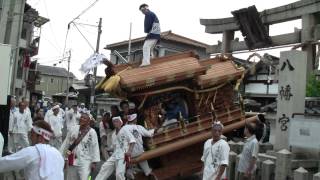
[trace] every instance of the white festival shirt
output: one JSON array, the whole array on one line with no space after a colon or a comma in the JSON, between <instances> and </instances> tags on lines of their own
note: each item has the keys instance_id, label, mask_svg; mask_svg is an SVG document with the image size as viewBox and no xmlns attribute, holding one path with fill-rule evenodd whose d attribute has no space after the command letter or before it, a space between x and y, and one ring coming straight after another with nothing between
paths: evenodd
<instances>
[{"instance_id":1,"label":"white festival shirt","mask_svg":"<svg viewBox=\"0 0 320 180\"><path fill-rule=\"evenodd\" d=\"M202 155L201 160L204 164L203 176L203 180L210 180L215 179L218 173L220 164L221 165L228 165L230 148L228 144L225 140L221 139L213 144L212 143L212 139L208 139L205 143L204 146L203 157ZM226 171L222 174L222 178L226 178Z\"/></svg>"},{"instance_id":2,"label":"white festival shirt","mask_svg":"<svg viewBox=\"0 0 320 180\"><path fill-rule=\"evenodd\" d=\"M19 112L19 110L15 110L11 118L8 120L12 122L9 123L9 132L22 134L26 134L31 130L32 126L32 119L30 114L25 111L22 113Z\"/></svg>"},{"instance_id":3,"label":"white festival shirt","mask_svg":"<svg viewBox=\"0 0 320 180\"><path fill-rule=\"evenodd\" d=\"M14 119L13 121L14 116L14 112L18 111L18 108L14 107L15 108L10 108L9 123L9 130L10 132L10 128L12 132L13 125Z\"/></svg>"},{"instance_id":4,"label":"white festival shirt","mask_svg":"<svg viewBox=\"0 0 320 180\"><path fill-rule=\"evenodd\" d=\"M23 169L26 180L63 180L64 175L63 172L64 164L64 160L59 151L53 147L49 145L43 144L37 144L37 145L24 148L16 153L0 158L0 172L6 172L16 170Z\"/></svg>"},{"instance_id":5,"label":"white festival shirt","mask_svg":"<svg viewBox=\"0 0 320 180\"><path fill-rule=\"evenodd\" d=\"M79 124L79 120L81 116L82 115L78 112L80 111L74 112L74 110L72 109L68 111L67 110L66 117L65 115L67 129L69 130L74 126Z\"/></svg>"},{"instance_id":6,"label":"white festival shirt","mask_svg":"<svg viewBox=\"0 0 320 180\"><path fill-rule=\"evenodd\" d=\"M74 166L84 166L88 164L89 163L95 162L99 162L100 160L100 156L99 145L97 135L94 129L90 128L89 132L85 135L81 141L72 152L75 154ZM67 149L68 151L69 146L73 144L73 143L77 138L79 134L80 125L75 125L68 133L60 149L60 151L64 156Z\"/></svg>"},{"instance_id":7,"label":"white festival shirt","mask_svg":"<svg viewBox=\"0 0 320 180\"><path fill-rule=\"evenodd\" d=\"M119 131L117 134L115 130L113 134L112 135L112 140L114 152L113 152L112 156L116 158L117 159L124 159L124 154L128 151L130 142L131 143L136 143L136 141L134 137L130 131L124 126L119 130Z\"/></svg>"},{"instance_id":8,"label":"white festival shirt","mask_svg":"<svg viewBox=\"0 0 320 180\"><path fill-rule=\"evenodd\" d=\"M150 130L148 130L142 126L140 125L130 124L123 126L126 128L131 132L134 137L136 141L136 142L133 149L132 156L135 157L141 155L144 151L143 145L143 141L142 137L152 137L154 134L154 129Z\"/></svg>"},{"instance_id":9,"label":"white festival shirt","mask_svg":"<svg viewBox=\"0 0 320 180\"><path fill-rule=\"evenodd\" d=\"M49 116L47 120L47 121L50 125L54 133L55 138L56 137L60 137L62 136L62 132L64 121L62 117L58 115L54 115L54 114L50 116Z\"/></svg>"},{"instance_id":10,"label":"white festival shirt","mask_svg":"<svg viewBox=\"0 0 320 180\"><path fill-rule=\"evenodd\" d=\"M105 136L107 137L107 141L105 142L108 144L102 144L105 145L111 150L112 148L112 135L114 131L115 130L110 129L108 124L106 125L106 129L104 126L102 120L99 124L99 130L101 141L104 135ZM103 141L100 142L103 143Z\"/></svg>"},{"instance_id":11,"label":"white festival shirt","mask_svg":"<svg viewBox=\"0 0 320 180\"><path fill-rule=\"evenodd\" d=\"M44 120L48 122L49 117L53 115L53 111L54 110L50 109L46 112L44 119ZM65 113L63 109L60 108L59 111L58 115L63 119L65 117Z\"/></svg>"}]
</instances>

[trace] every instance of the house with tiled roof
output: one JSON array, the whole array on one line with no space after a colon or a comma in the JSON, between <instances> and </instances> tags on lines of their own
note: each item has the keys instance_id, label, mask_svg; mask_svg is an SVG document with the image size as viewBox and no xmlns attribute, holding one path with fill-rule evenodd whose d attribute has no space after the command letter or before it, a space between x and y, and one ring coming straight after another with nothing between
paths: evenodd
<instances>
[{"instance_id":1,"label":"house with tiled roof","mask_svg":"<svg viewBox=\"0 0 320 180\"><path fill-rule=\"evenodd\" d=\"M38 73L39 71L38 81L36 84L35 91L45 96L50 96L59 93L65 92L67 88L67 84L68 72L65 68L52 66L39 65L38 63L37 68ZM69 77L69 87L72 84L74 79L77 79L76 78L73 73L70 72Z\"/></svg>"},{"instance_id":2,"label":"house with tiled roof","mask_svg":"<svg viewBox=\"0 0 320 180\"><path fill-rule=\"evenodd\" d=\"M156 46L154 50L154 54L159 57L161 57L169 55L183 52L191 50L197 53L200 59L207 59L210 55L206 52L209 45L189 38L176 34L171 31L166 31L161 33L161 37L160 41ZM111 44L106 45L105 50L111 50L111 55L110 59L114 64L118 64L123 63L120 58L115 51L117 51L120 55L126 59L128 59L128 53L129 39L124 41L118 42ZM145 37L136 38L131 40L131 44L130 59L131 62L138 62L142 60L142 49Z\"/></svg>"}]
</instances>

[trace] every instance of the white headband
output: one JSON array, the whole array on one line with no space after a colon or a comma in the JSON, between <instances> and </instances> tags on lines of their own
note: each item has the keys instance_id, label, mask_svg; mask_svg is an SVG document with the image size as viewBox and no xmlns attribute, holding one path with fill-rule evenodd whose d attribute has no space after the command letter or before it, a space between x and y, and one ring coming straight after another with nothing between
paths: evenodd
<instances>
[{"instance_id":1,"label":"white headband","mask_svg":"<svg viewBox=\"0 0 320 180\"><path fill-rule=\"evenodd\" d=\"M118 117L114 117L113 116L112 121L117 121L117 120L121 122L122 125L123 123L123 122L120 116L116 116Z\"/></svg>"},{"instance_id":2,"label":"white headband","mask_svg":"<svg viewBox=\"0 0 320 180\"><path fill-rule=\"evenodd\" d=\"M133 121L137 118L137 114L130 114L132 115L128 115L128 120L129 122Z\"/></svg>"},{"instance_id":3,"label":"white headband","mask_svg":"<svg viewBox=\"0 0 320 180\"><path fill-rule=\"evenodd\" d=\"M42 128L35 126L33 126L32 129L36 134L40 135L45 139L49 141L50 139L53 135L54 134Z\"/></svg>"},{"instance_id":4,"label":"white headband","mask_svg":"<svg viewBox=\"0 0 320 180\"><path fill-rule=\"evenodd\" d=\"M56 105L52 107L52 110L60 108L60 106L58 105Z\"/></svg>"}]
</instances>

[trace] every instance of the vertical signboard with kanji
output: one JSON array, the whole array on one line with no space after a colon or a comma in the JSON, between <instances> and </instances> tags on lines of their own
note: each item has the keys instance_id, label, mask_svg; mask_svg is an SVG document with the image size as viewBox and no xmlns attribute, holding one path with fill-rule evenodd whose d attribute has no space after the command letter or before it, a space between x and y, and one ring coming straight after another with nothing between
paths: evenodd
<instances>
[{"instance_id":1,"label":"vertical signboard with kanji","mask_svg":"<svg viewBox=\"0 0 320 180\"><path fill-rule=\"evenodd\" d=\"M303 113L305 105L306 79L306 75L307 65L306 67L307 56L306 52L294 50L281 52L280 57L280 62L278 67L279 73L278 98L277 96L277 112L276 127L275 148L276 150L285 149L289 149L289 142L288 144L290 122L293 113Z\"/></svg>"}]
</instances>

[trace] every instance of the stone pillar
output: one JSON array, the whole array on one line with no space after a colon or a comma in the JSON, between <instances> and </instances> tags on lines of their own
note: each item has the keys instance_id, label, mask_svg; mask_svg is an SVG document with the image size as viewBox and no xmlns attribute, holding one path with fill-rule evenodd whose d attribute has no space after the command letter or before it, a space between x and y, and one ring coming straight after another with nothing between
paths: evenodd
<instances>
[{"instance_id":1,"label":"stone pillar","mask_svg":"<svg viewBox=\"0 0 320 180\"><path fill-rule=\"evenodd\" d=\"M270 150L273 150L273 145L270 143L262 143L261 145L260 143L259 150L260 153L265 153Z\"/></svg>"},{"instance_id":2,"label":"stone pillar","mask_svg":"<svg viewBox=\"0 0 320 180\"><path fill-rule=\"evenodd\" d=\"M227 169L227 176L228 180L235 180L235 173L238 171L235 169L236 167L237 154L235 152L231 151L230 150L229 157L229 163Z\"/></svg>"},{"instance_id":3,"label":"stone pillar","mask_svg":"<svg viewBox=\"0 0 320 180\"><path fill-rule=\"evenodd\" d=\"M294 171L294 180L308 180L308 175L309 175L307 170L302 167L299 168Z\"/></svg>"},{"instance_id":4,"label":"stone pillar","mask_svg":"<svg viewBox=\"0 0 320 180\"><path fill-rule=\"evenodd\" d=\"M313 175L313 180L320 180L320 172L317 173Z\"/></svg>"},{"instance_id":5,"label":"stone pillar","mask_svg":"<svg viewBox=\"0 0 320 180\"><path fill-rule=\"evenodd\" d=\"M224 31L223 33L223 37L221 49L221 53L223 54L231 52L231 43L234 38L234 31Z\"/></svg>"},{"instance_id":6,"label":"stone pillar","mask_svg":"<svg viewBox=\"0 0 320 180\"><path fill-rule=\"evenodd\" d=\"M302 24L301 41L302 43L315 40L314 39L313 34L313 29L316 24L316 18L314 14L306 14L302 16ZM307 75L312 72L313 72L314 68L315 56L316 50L316 46L311 44L303 47L302 50L306 52L307 54L307 63L306 61L307 67Z\"/></svg>"},{"instance_id":7,"label":"stone pillar","mask_svg":"<svg viewBox=\"0 0 320 180\"><path fill-rule=\"evenodd\" d=\"M276 162L275 179L278 180L288 180L286 179L290 176L291 170L291 162L292 154L288 150L284 149L278 152L277 153L277 158Z\"/></svg>"},{"instance_id":8,"label":"stone pillar","mask_svg":"<svg viewBox=\"0 0 320 180\"><path fill-rule=\"evenodd\" d=\"M274 179L275 163L273 161L269 160L264 160L266 161L263 161L262 165L262 169L261 167L262 171L261 176L262 176L261 180L269 180Z\"/></svg>"},{"instance_id":9,"label":"stone pillar","mask_svg":"<svg viewBox=\"0 0 320 180\"><path fill-rule=\"evenodd\" d=\"M306 65L307 53L302 51L293 50L281 52L280 56L279 73L279 83L278 87L277 108L276 128L275 145L275 150L285 149L289 149L288 136L289 134L290 120L293 113L304 113L306 85L306 72L307 68Z\"/></svg>"}]
</instances>

